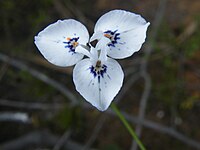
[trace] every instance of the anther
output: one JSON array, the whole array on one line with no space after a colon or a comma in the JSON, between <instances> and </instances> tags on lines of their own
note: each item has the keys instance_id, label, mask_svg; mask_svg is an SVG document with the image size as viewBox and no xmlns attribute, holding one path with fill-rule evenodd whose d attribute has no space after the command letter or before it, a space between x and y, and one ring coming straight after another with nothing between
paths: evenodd
<instances>
[{"instance_id":1,"label":"anther","mask_svg":"<svg viewBox=\"0 0 200 150\"><path fill-rule=\"evenodd\" d=\"M113 37L111 35L106 33L105 35L104 33L104 36L110 39Z\"/></svg>"},{"instance_id":2,"label":"anther","mask_svg":"<svg viewBox=\"0 0 200 150\"><path fill-rule=\"evenodd\" d=\"M67 36L66 40L69 41L72 39L68 37Z\"/></svg>"},{"instance_id":3,"label":"anther","mask_svg":"<svg viewBox=\"0 0 200 150\"><path fill-rule=\"evenodd\" d=\"M94 67L99 68L101 67L101 61L99 59L96 63L96 66Z\"/></svg>"},{"instance_id":4,"label":"anther","mask_svg":"<svg viewBox=\"0 0 200 150\"><path fill-rule=\"evenodd\" d=\"M79 43L77 42L73 42L73 45L72 43L73 47L77 47Z\"/></svg>"}]
</instances>

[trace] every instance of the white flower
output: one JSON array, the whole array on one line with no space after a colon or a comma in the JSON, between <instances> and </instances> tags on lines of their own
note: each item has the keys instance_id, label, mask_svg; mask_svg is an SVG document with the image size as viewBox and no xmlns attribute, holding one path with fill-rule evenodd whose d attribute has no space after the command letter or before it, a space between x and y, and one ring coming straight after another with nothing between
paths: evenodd
<instances>
[{"instance_id":1,"label":"white flower","mask_svg":"<svg viewBox=\"0 0 200 150\"><path fill-rule=\"evenodd\" d=\"M50 62L56 65L61 66L68 66L76 64L73 73L73 80L77 91L89 102L94 106L100 110L103 111L107 109L111 102L119 91L122 85L124 76L122 69L118 62L113 59L107 57L107 50L100 50L100 46L96 45L96 48L91 47L91 51L90 52L84 48L89 39L88 33L86 29L82 24L77 21L69 19L71 20L58 21L55 23L50 25L38 34L35 38L35 43L38 48L45 58ZM81 60L85 54L88 58Z\"/></svg>"},{"instance_id":2,"label":"white flower","mask_svg":"<svg viewBox=\"0 0 200 150\"><path fill-rule=\"evenodd\" d=\"M100 44L109 47L108 52L108 56L109 56L116 59L120 59L125 58L130 56L135 52L139 50L144 42L146 37L146 32L147 28L150 24L145 21L140 15L134 14L134 13L122 10L113 10L109 12L100 17L96 24L94 29L94 33L90 40L90 41L99 40ZM105 43L103 39L104 39L106 38L110 39L109 43Z\"/></svg>"},{"instance_id":3,"label":"white flower","mask_svg":"<svg viewBox=\"0 0 200 150\"><path fill-rule=\"evenodd\" d=\"M122 87L124 76L123 70L117 61L112 58L124 58L130 56L136 51L138 51L145 40L147 27L150 25L140 16L130 12L119 10L115 10L107 13L98 20L95 26L95 30L93 36L89 40L89 35L87 30L84 25L74 19L60 20L48 26L35 37L35 43L39 50L46 59L54 65L63 66L71 66L75 64L73 72L73 81L78 92L89 102L94 106L101 111L103 111L107 109L114 98ZM86 44L90 41L96 40L97 39L98 41L95 47L90 46L90 51ZM85 54L88 58L83 59Z\"/></svg>"}]
</instances>

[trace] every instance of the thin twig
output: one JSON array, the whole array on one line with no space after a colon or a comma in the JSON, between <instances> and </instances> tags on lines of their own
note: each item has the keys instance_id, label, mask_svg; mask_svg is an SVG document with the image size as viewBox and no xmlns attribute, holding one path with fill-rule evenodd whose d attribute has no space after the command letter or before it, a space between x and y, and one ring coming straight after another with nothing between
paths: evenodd
<instances>
[{"instance_id":1,"label":"thin twig","mask_svg":"<svg viewBox=\"0 0 200 150\"><path fill-rule=\"evenodd\" d=\"M0 114L0 122L9 121L14 122L29 123L31 122L31 120L28 115L27 113L19 112L3 112L1 113Z\"/></svg>"},{"instance_id":2,"label":"thin twig","mask_svg":"<svg viewBox=\"0 0 200 150\"><path fill-rule=\"evenodd\" d=\"M29 72L31 75L49 85L53 87L59 91L70 100L72 105L74 105L78 103L77 99L68 88L64 86L55 80L54 80L42 73L36 70L31 68L32 67L29 67L20 61L13 58L11 58L1 53L0 54L0 61L6 62L7 63L19 69Z\"/></svg>"},{"instance_id":3,"label":"thin twig","mask_svg":"<svg viewBox=\"0 0 200 150\"><path fill-rule=\"evenodd\" d=\"M48 104L35 102L27 102L17 101L4 99L0 99L0 104L1 106L12 107L21 109L36 110L52 110L56 109L58 110L64 107L64 104L56 103L52 104Z\"/></svg>"},{"instance_id":4,"label":"thin twig","mask_svg":"<svg viewBox=\"0 0 200 150\"><path fill-rule=\"evenodd\" d=\"M54 147L53 150L60 150L65 143L68 139L71 133L70 129L69 131L68 129L63 135L57 142Z\"/></svg>"},{"instance_id":5,"label":"thin twig","mask_svg":"<svg viewBox=\"0 0 200 150\"><path fill-rule=\"evenodd\" d=\"M150 76L147 72L142 75L144 79L145 83L144 84L144 88L142 96L140 101L139 112L139 121L136 127L136 132L138 135L139 137L141 134L142 127L140 123L143 118L144 120L145 116L146 108L148 99L150 94L151 88L151 80Z\"/></svg>"}]
</instances>

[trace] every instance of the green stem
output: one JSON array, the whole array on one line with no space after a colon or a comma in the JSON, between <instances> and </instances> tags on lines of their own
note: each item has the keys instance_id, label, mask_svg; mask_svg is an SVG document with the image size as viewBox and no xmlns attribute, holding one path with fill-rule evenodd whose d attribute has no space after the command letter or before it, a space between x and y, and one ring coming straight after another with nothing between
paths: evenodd
<instances>
[{"instance_id":1,"label":"green stem","mask_svg":"<svg viewBox=\"0 0 200 150\"><path fill-rule=\"evenodd\" d=\"M135 132L131 127L130 125L120 111L114 103L113 104L112 102L111 107L113 110L115 112L122 122L133 138L136 142L140 148L142 150L146 150L146 149L143 144L138 137Z\"/></svg>"}]
</instances>

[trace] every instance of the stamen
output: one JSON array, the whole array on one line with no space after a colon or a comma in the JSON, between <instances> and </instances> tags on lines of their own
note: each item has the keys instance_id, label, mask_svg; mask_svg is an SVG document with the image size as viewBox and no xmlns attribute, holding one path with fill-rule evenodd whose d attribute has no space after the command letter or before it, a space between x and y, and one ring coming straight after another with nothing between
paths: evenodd
<instances>
[{"instance_id":1,"label":"stamen","mask_svg":"<svg viewBox=\"0 0 200 150\"><path fill-rule=\"evenodd\" d=\"M120 33L117 33L117 30L114 31L108 30L105 32L104 31L104 36L110 39L112 41L107 45L110 46L115 47L115 44L118 43L119 38L120 39L119 35L120 37Z\"/></svg>"},{"instance_id":2,"label":"stamen","mask_svg":"<svg viewBox=\"0 0 200 150\"><path fill-rule=\"evenodd\" d=\"M113 37L111 35L106 33L105 35L104 33L104 36L110 39Z\"/></svg>"},{"instance_id":3,"label":"stamen","mask_svg":"<svg viewBox=\"0 0 200 150\"><path fill-rule=\"evenodd\" d=\"M64 39L67 40L62 43L66 44L65 47L66 48L68 48L70 53L71 51L73 55L75 52L76 47L79 45L79 41L78 43L79 37L76 37L72 38L68 37Z\"/></svg>"},{"instance_id":4,"label":"stamen","mask_svg":"<svg viewBox=\"0 0 200 150\"><path fill-rule=\"evenodd\" d=\"M101 61L99 59L96 63L96 66L94 67L99 68L101 67Z\"/></svg>"},{"instance_id":5,"label":"stamen","mask_svg":"<svg viewBox=\"0 0 200 150\"><path fill-rule=\"evenodd\" d=\"M68 37L67 36L66 40L69 41L72 39Z\"/></svg>"},{"instance_id":6,"label":"stamen","mask_svg":"<svg viewBox=\"0 0 200 150\"><path fill-rule=\"evenodd\" d=\"M73 42L73 45L72 43L73 47L77 47L79 43L77 42Z\"/></svg>"}]
</instances>

